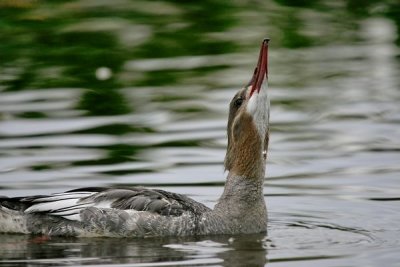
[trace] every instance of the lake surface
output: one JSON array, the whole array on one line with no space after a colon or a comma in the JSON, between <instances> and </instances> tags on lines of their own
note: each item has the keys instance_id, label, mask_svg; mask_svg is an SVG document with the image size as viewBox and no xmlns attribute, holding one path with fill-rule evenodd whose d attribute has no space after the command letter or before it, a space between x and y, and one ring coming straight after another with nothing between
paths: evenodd
<instances>
[{"instance_id":1,"label":"lake surface","mask_svg":"<svg viewBox=\"0 0 400 267\"><path fill-rule=\"evenodd\" d=\"M248 82L256 62L260 41L267 36L271 38L270 54L271 139L264 191L270 218L267 235L211 236L176 238L121 239L105 238L82 239L57 237L46 239L29 236L0 234L0 266L59 266L63 265L134 266L400 266L400 36L400 5L393 1L282 1L183 1L51 1L1 1L0 8L0 195L17 196L58 192L78 187L143 185L186 194L212 208L222 192L225 178L223 160L225 152L228 103L235 92Z\"/></svg>"}]
</instances>

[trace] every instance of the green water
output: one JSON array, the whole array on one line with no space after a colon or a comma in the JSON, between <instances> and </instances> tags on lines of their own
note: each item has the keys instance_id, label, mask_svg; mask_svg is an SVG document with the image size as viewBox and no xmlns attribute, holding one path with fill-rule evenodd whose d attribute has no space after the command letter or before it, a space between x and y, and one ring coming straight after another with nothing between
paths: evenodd
<instances>
[{"instance_id":1,"label":"green water","mask_svg":"<svg viewBox=\"0 0 400 267\"><path fill-rule=\"evenodd\" d=\"M400 189L400 88L400 5L395 1L325 1L321 0L305 1L279 0L271 1L106 1L100 0L58 1L0 0L0 195L16 196L57 192L83 186L145 185L185 194L212 207L222 192L225 176L222 165L227 141L225 132L228 104L235 92L248 82L256 62L260 42L265 37L271 38L269 72L271 108L271 138L268 167L264 190L270 218L268 235L230 236L155 239L76 239L56 238L41 240L19 235L0 235L0 266L85 265L148 266L399 266L400 215L399 211Z\"/></svg>"}]
</instances>

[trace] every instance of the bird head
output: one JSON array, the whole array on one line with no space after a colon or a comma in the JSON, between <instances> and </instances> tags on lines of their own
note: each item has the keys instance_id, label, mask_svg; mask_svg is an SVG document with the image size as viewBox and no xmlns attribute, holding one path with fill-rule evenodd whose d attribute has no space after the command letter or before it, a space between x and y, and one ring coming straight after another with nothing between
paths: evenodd
<instances>
[{"instance_id":1,"label":"bird head","mask_svg":"<svg viewBox=\"0 0 400 267\"><path fill-rule=\"evenodd\" d=\"M265 162L267 153L269 138L269 110L270 106L268 96L268 47L269 39L264 39L262 43L257 64L252 77L249 83L235 94L230 103L228 125L227 129L228 135L228 147L225 159L225 169L233 172L237 175L252 177L253 176L259 176L261 172L265 173Z\"/></svg>"}]
</instances>

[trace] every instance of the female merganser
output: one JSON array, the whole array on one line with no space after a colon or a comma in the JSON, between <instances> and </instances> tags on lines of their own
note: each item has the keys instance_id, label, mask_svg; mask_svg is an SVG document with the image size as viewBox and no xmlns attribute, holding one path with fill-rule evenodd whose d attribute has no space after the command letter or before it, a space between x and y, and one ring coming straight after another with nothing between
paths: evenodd
<instances>
[{"instance_id":1,"label":"female merganser","mask_svg":"<svg viewBox=\"0 0 400 267\"><path fill-rule=\"evenodd\" d=\"M0 198L0 232L73 236L103 236L126 237L202 235L213 234L234 234L267 232L267 212L263 192L266 157L269 140L269 101L267 95L267 87L268 39L264 39L262 43L257 66L250 82L234 96L230 104L227 129L228 143L225 161L225 169L229 171L223 194L213 210L183 195L160 190L139 187L118 189L96 187L82 188L50 195L39 195L26 197Z\"/></svg>"}]
</instances>

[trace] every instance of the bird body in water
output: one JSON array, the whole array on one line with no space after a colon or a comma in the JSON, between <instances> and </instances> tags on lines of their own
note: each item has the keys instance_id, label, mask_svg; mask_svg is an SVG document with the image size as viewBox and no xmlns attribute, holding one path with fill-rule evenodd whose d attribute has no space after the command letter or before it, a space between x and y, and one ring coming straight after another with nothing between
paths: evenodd
<instances>
[{"instance_id":1,"label":"bird body in water","mask_svg":"<svg viewBox=\"0 0 400 267\"><path fill-rule=\"evenodd\" d=\"M251 81L233 97L229 107L229 115L227 128L228 138L228 145L224 164L228 174L223 193L213 210L187 196L161 190L138 187L128 188L87 187L50 195L39 195L24 197L0 198L0 232L70 236L101 236L124 237L169 236L207 235L212 234L242 234L267 232L267 211L263 193L263 185L265 174L266 155L269 139L269 102L267 94L268 70L268 38L262 41L258 62Z\"/></svg>"}]
</instances>

